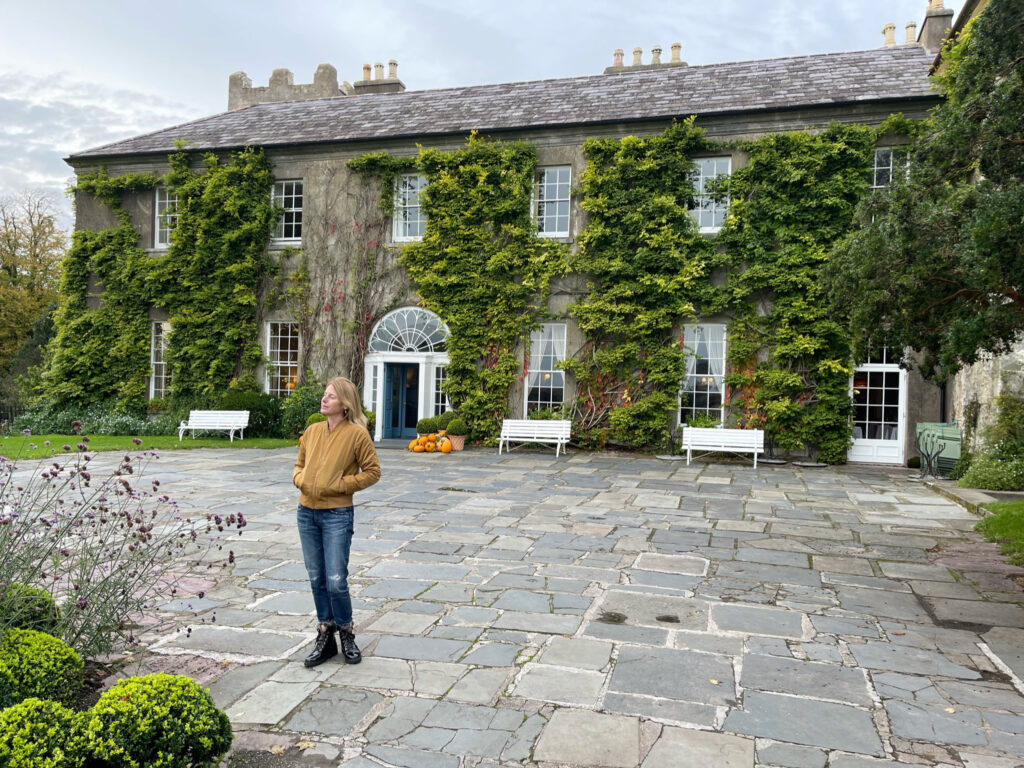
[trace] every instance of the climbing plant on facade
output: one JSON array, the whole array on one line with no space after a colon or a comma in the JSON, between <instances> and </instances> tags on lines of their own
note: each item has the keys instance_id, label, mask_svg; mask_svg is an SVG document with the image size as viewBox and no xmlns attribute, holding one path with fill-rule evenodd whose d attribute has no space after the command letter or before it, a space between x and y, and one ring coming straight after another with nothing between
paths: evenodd
<instances>
[{"instance_id":1,"label":"climbing plant on facade","mask_svg":"<svg viewBox=\"0 0 1024 768\"><path fill-rule=\"evenodd\" d=\"M731 200L729 216L719 238L730 260L727 290L734 317L729 327L728 359L731 371L732 403L742 415L746 426L763 427L776 444L785 449L807 448L826 462L844 461L849 439L851 357L849 335L822 285L822 271L834 242L849 230L856 204L866 190L876 134L866 126L832 125L819 134L795 133L772 135L741 145L750 161L732 175L728 185Z\"/></svg>"},{"instance_id":2,"label":"climbing plant on facade","mask_svg":"<svg viewBox=\"0 0 1024 768\"><path fill-rule=\"evenodd\" d=\"M501 419L506 414L509 395L521 368L517 351L545 315L550 279L566 272L566 245L538 238L529 212L537 158L534 148L524 143L489 142L473 134L464 147L452 152L424 149L414 161L429 183L419 199L428 221L422 240L402 247L400 259L423 306L437 313L449 327L446 393L465 421L473 439L493 439L497 434ZM352 163L354 170L383 179L383 198L392 199L394 178L413 167L409 158L397 159L372 154Z\"/></svg>"},{"instance_id":3,"label":"climbing plant on facade","mask_svg":"<svg viewBox=\"0 0 1024 768\"><path fill-rule=\"evenodd\" d=\"M569 309L589 341L582 353L566 365L575 375L578 393L574 416L597 444L608 438L634 447L661 443L676 403L685 367L685 352L680 343L679 323L699 311L707 314L719 310L723 302L710 283L710 271L719 261L713 241L703 237L689 211L694 203L691 156L717 147L691 119L675 123L660 135L646 138L592 139L583 143L587 164L580 182L581 206L589 218L569 265L587 278L589 292Z\"/></svg>"},{"instance_id":4,"label":"climbing plant on facade","mask_svg":"<svg viewBox=\"0 0 1024 768\"><path fill-rule=\"evenodd\" d=\"M139 237L123 204L124 196L152 191L162 180L154 176L133 174L110 178L104 170L80 176L77 189L113 209L119 225L102 231L77 231L63 268L60 306L55 316L56 335L49 348L43 395L55 401L81 405L110 400L121 410L141 411L147 398L146 381L150 372L150 308L167 309L172 325L168 351L175 397L192 401L219 397L232 379L251 375L263 357L256 340L260 302L276 264L265 252L276 217L269 195L273 179L268 161L260 150L247 149L222 162L212 154L204 157L202 170L194 170L187 152L173 154L166 185L177 198L175 230L167 254L153 257L139 246ZM97 295L90 307L90 291Z\"/></svg>"},{"instance_id":5,"label":"climbing plant on facade","mask_svg":"<svg viewBox=\"0 0 1024 768\"><path fill-rule=\"evenodd\" d=\"M58 402L80 405L112 399L122 410L142 409L146 398L146 380L149 370L149 302L154 293L153 263L138 243L138 235L122 202L125 195L154 189L158 181L154 176L133 174L110 179L103 170L79 176L77 191L94 197L114 211L118 225L99 231L78 230L73 234L71 247L63 262L59 291L60 302L54 318L56 333L48 348L48 360L39 395ZM93 274L103 291L102 300L94 308L89 307L90 279Z\"/></svg>"}]
</instances>

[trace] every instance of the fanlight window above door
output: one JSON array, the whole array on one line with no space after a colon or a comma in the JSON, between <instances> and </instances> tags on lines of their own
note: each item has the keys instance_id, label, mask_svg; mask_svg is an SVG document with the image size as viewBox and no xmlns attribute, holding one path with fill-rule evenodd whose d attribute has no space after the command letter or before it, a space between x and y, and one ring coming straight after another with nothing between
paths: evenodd
<instances>
[{"instance_id":1,"label":"fanlight window above door","mask_svg":"<svg viewBox=\"0 0 1024 768\"><path fill-rule=\"evenodd\" d=\"M369 342L370 352L417 352L421 353L444 351L449 330L435 313L417 307L407 307L392 311L379 321L372 331Z\"/></svg>"}]
</instances>

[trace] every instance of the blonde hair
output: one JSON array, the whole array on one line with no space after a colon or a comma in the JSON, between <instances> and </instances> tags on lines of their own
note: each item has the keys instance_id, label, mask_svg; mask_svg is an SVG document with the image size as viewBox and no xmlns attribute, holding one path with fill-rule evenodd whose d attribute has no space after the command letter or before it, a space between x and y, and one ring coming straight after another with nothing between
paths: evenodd
<instances>
[{"instance_id":1,"label":"blonde hair","mask_svg":"<svg viewBox=\"0 0 1024 768\"><path fill-rule=\"evenodd\" d=\"M367 426L367 420L361 407L361 401L355 384L345 377L335 377L325 385L332 388L346 412L345 418L350 422L365 427Z\"/></svg>"}]
</instances>

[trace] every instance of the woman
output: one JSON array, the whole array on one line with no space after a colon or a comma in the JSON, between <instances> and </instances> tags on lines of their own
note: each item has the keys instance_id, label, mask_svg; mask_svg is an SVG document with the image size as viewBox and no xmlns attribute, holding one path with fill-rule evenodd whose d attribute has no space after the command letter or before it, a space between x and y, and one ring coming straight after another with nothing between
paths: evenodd
<instances>
[{"instance_id":1,"label":"woman","mask_svg":"<svg viewBox=\"0 0 1024 768\"><path fill-rule=\"evenodd\" d=\"M342 654L346 663L358 664L362 656L355 640L352 618L352 605L347 583L349 555L354 527L353 494L377 482L380 476L380 467L355 385L346 378L338 377L328 383L321 401L321 412L327 419L309 426L300 440L298 457L293 472L293 482L301 491L297 514L298 528L305 564L311 585L319 626L313 651L304 661L306 667L318 666L339 653L334 633L339 632Z\"/></svg>"}]
</instances>

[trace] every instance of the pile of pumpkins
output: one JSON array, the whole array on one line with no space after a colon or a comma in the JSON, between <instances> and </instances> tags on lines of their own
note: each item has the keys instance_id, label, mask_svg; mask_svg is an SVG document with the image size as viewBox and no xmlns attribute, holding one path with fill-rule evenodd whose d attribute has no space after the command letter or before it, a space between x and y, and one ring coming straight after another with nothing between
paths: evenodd
<instances>
[{"instance_id":1,"label":"pile of pumpkins","mask_svg":"<svg viewBox=\"0 0 1024 768\"><path fill-rule=\"evenodd\" d=\"M417 436L408 445L409 450L419 453L422 452L432 453L436 452L445 453L450 453L452 450L451 440L441 432Z\"/></svg>"}]
</instances>

